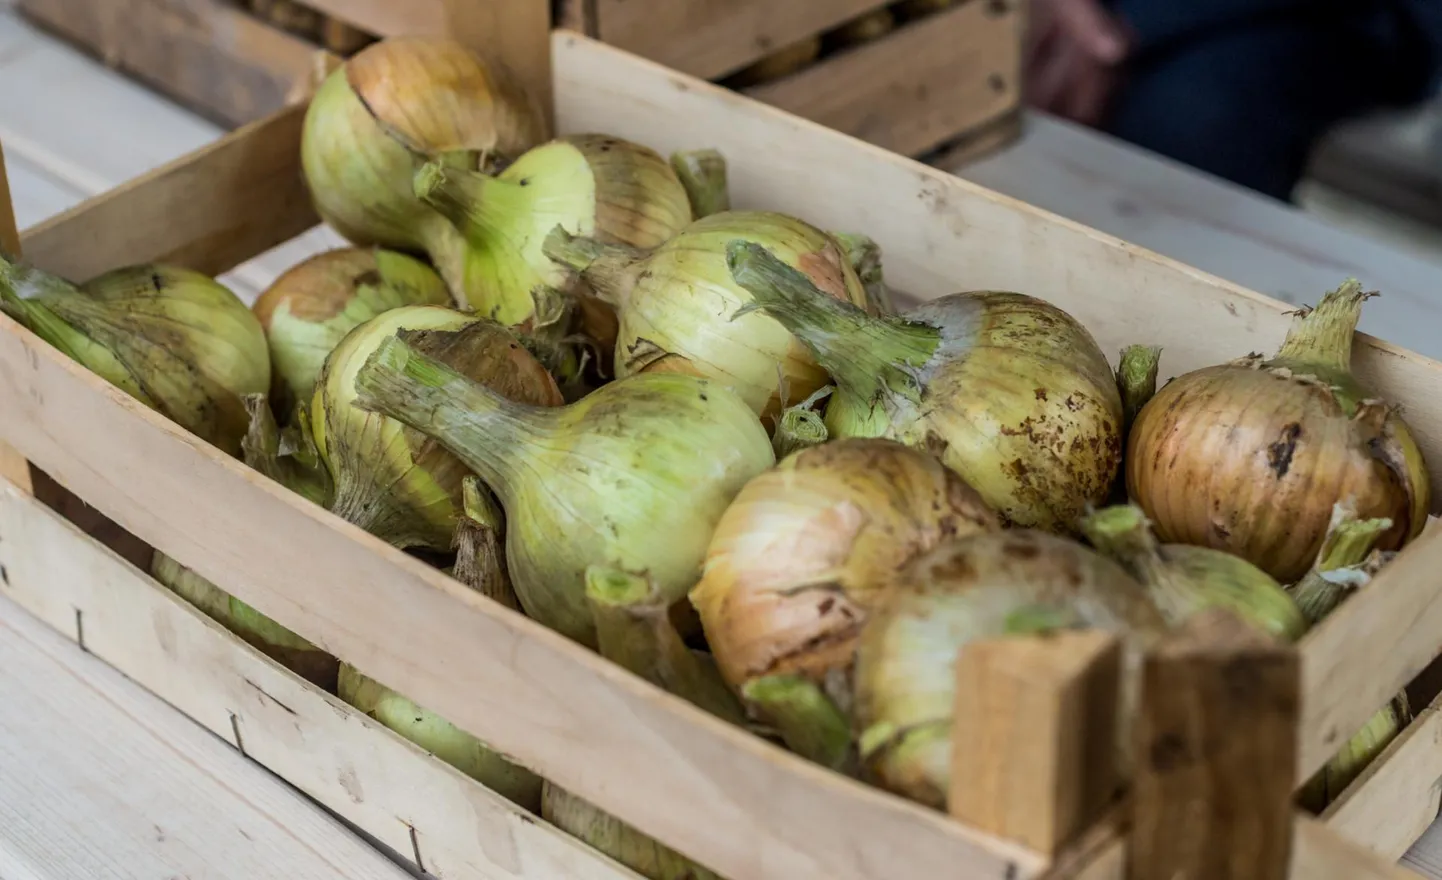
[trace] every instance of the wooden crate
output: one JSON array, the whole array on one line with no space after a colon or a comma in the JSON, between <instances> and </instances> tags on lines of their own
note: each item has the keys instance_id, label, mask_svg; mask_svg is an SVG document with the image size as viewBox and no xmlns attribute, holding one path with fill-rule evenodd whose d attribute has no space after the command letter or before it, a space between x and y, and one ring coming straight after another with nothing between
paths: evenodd
<instances>
[{"instance_id":1,"label":"wooden crate","mask_svg":"<svg viewBox=\"0 0 1442 880\"><path fill-rule=\"evenodd\" d=\"M876 880L893 877L1121 879L1130 836L1124 812L1087 817L1090 828L1059 853L1023 846L816 767L695 709L303 500L205 444L0 316L0 442L0 520L0 591L439 878L628 877L627 873L274 665L179 601L92 534L95 514L71 507L69 520L42 502L50 478L138 537L275 619L492 744L525 765L734 880ZM611 131L663 151L713 145L729 157L735 204L788 211L827 228L866 230L885 248L889 279L914 298L927 299L962 288L1020 289L1045 297L1083 320L1107 351L1142 339L1164 346L1169 375L1278 344L1290 322L1285 305L573 32L543 39L535 4L510 3L476 11L465 32L553 95L558 131ZM218 274L316 224L299 171L300 106L293 106L69 212L2 243L48 270L79 280L120 265L156 259ZM1383 704L1436 658L1442 622L1442 532L1424 536L1298 646L1301 705L1294 776L1304 780ZM1304 880L1410 877L1391 863L1435 817L1442 756L1436 707L1427 711L1321 820L1291 816L1289 877ZM1442 462L1441 365L1378 340L1360 336L1354 360L1360 378L1404 406L1427 457ZM1181 845L1207 844L1203 822L1166 829Z\"/></svg>"},{"instance_id":2,"label":"wooden crate","mask_svg":"<svg viewBox=\"0 0 1442 880\"><path fill-rule=\"evenodd\" d=\"M798 73L744 89L754 97L897 152L915 156L963 144L974 150L992 150L1019 130L1022 0L962 0L953 8L906 23L881 39L826 55ZM301 97L308 86L320 45L249 13L239 0L18 0L18 8L35 20L167 94L230 126L254 121ZM557 17L566 26L706 80L723 78L789 43L825 32L861 15L884 8L887 0L560 0ZM307 6L369 34L444 33L447 25L447 0L302 0Z\"/></svg>"}]
</instances>

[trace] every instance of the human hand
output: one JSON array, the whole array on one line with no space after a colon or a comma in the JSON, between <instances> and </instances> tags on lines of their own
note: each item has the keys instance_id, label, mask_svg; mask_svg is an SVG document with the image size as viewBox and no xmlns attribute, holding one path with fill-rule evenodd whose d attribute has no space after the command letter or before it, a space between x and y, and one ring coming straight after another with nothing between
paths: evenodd
<instances>
[{"instance_id":1,"label":"human hand","mask_svg":"<svg viewBox=\"0 0 1442 880\"><path fill-rule=\"evenodd\" d=\"M1119 68L1130 52L1131 37L1124 23L1103 7L1101 0L1033 0L1032 26L1027 49L1027 102L1033 106L1092 127L1100 123L1119 78Z\"/></svg>"}]
</instances>

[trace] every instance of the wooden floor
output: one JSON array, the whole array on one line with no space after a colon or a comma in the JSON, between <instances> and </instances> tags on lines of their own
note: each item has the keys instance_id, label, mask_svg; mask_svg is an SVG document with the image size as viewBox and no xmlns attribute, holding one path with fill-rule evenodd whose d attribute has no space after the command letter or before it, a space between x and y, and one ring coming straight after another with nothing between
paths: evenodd
<instances>
[{"instance_id":1,"label":"wooden floor","mask_svg":"<svg viewBox=\"0 0 1442 880\"><path fill-rule=\"evenodd\" d=\"M321 877L388 878L405 876L222 743L0 600L0 879L17 880L87 877ZM1442 235L1313 191L1311 213L1262 198L1056 120L1033 117L1020 143L956 173L1284 300L1305 303L1351 274L1384 292L1363 320L1366 330L1435 357L1442 357ZM23 228L219 137L220 128L125 79L15 18L0 0L0 127L18 219ZM329 232L315 231L238 269L223 279L248 300L304 255L340 242ZM1442 880L1442 825L1435 825L1404 860L1415 870Z\"/></svg>"}]
</instances>

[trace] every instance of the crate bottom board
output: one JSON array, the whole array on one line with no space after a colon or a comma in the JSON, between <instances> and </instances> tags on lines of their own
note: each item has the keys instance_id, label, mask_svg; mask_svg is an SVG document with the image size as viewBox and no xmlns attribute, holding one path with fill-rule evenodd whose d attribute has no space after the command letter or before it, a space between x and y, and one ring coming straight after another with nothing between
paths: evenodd
<instances>
[{"instance_id":1,"label":"crate bottom board","mask_svg":"<svg viewBox=\"0 0 1442 880\"><path fill-rule=\"evenodd\" d=\"M6 573L0 592L386 846L411 858L421 869L441 878L483 878L504 870L506 876L547 878L561 876L595 880L634 880L635 875L488 790L377 723L270 660L209 619L36 498L0 480L0 564ZM1323 816L1327 826L1392 861L1404 854L1437 817L1442 778L1442 700L1425 709ZM1106 852L1079 877L1106 878L1120 857ZM1307 864L1308 836L1300 835L1299 863Z\"/></svg>"},{"instance_id":2,"label":"crate bottom board","mask_svg":"<svg viewBox=\"0 0 1442 880\"><path fill-rule=\"evenodd\" d=\"M497 795L347 705L266 658L34 498L0 480L0 565L6 573L0 592L346 820L438 878L466 880L504 876L590 880L635 880L635 875Z\"/></svg>"}]
</instances>

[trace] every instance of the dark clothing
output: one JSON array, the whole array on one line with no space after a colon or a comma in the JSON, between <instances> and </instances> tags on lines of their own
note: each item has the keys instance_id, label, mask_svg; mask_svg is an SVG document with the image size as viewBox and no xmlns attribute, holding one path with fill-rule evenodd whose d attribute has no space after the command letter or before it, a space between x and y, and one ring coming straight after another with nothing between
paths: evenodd
<instances>
[{"instance_id":1,"label":"dark clothing","mask_svg":"<svg viewBox=\"0 0 1442 880\"><path fill-rule=\"evenodd\" d=\"M1442 69L1442 0L1114 0L1112 8L1134 28L1138 45L1106 127L1119 137L1277 198L1287 199L1303 172L1310 150L1325 132L1340 121L1381 107L1414 103L1426 97Z\"/></svg>"}]
</instances>

